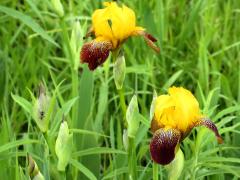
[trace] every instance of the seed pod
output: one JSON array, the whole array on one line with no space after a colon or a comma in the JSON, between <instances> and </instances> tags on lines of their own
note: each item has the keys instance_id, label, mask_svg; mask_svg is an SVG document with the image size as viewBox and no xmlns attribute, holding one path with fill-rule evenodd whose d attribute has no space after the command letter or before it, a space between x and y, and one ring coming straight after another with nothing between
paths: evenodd
<instances>
[{"instance_id":1,"label":"seed pod","mask_svg":"<svg viewBox=\"0 0 240 180\"><path fill-rule=\"evenodd\" d=\"M138 96L134 95L131 100L129 105L127 109L126 115L126 119L128 124L128 135L129 137L133 137L134 138L136 134L139 127L139 122L138 117L139 111L138 106L137 97Z\"/></svg>"},{"instance_id":2,"label":"seed pod","mask_svg":"<svg viewBox=\"0 0 240 180\"><path fill-rule=\"evenodd\" d=\"M64 121L63 123L62 121L59 131L58 136L56 141L55 150L56 154L58 158L58 163L57 167L59 171L65 171L65 168L69 162L71 156L73 141L73 135L69 133L68 125L66 121Z\"/></svg>"},{"instance_id":3,"label":"seed pod","mask_svg":"<svg viewBox=\"0 0 240 180\"><path fill-rule=\"evenodd\" d=\"M122 89L123 84L125 77L126 71L126 67L125 58L123 54L121 53L117 58L115 64L114 63L113 74L115 83L117 90Z\"/></svg>"}]
</instances>

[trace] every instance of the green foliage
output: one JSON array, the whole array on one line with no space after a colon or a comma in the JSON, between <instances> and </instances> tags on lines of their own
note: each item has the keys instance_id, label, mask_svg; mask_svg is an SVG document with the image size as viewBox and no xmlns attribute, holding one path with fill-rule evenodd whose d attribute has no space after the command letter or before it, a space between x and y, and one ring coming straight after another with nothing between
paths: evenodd
<instances>
[{"instance_id":1,"label":"green foliage","mask_svg":"<svg viewBox=\"0 0 240 180\"><path fill-rule=\"evenodd\" d=\"M126 64L126 73L121 92L117 91L114 81L114 63L110 57L103 66L91 73L85 65L79 63L79 52L83 43L91 39L83 40L84 36L91 24L91 15L94 9L102 7L102 1L89 0L85 1L61 0L63 10L58 3L54 8L51 2L46 0L31 0L21 1L1 0L0 11L0 159L0 179L29 179L26 160L29 154L34 160L45 179L129 179L128 154L133 152L132 164L135 175L140 179L152 179L154 169L149 152L149 141L152 136L149 130L150 124L149 117L154 91L158 94L166 93L167 88L171 86L182 86L192 91L196 96L200 104L203 114L212 119L217 126L224 141L223 145L218 145L213 134L203 127L196 128L183 142L180 147L184 155L184 166L179 179L240 179L240 136L240 43L239 39L240 33L239 20L240 16L240 1L234 0L223 1L217 0L197 0L193 1L181 0L144 0L120 1L135 10L137 18L137 24L144 27L158 39L157 43L161 50L160 54L155 54L144 42L141 38L134 37L125 42L123 47ZM38 84L43 81L52 96L48 117L49 125L47 132L41 132L32 116L35 98L38 94ZM63 172L57 170L58 159L55 150L55 144L63 116L69 126L69 133L73 135L73 145L71 157L68 158L68 164ZM137 97L139 114L135 115L140 123L136 136L130 147L135 146L133 151L126 151L123 144L123 132L126 127L124 109L125 104L129 104L134 93ZM153 178L167 179L168 175L166 168L158 165L158 175Z\"/></svg>"}]
</instances>

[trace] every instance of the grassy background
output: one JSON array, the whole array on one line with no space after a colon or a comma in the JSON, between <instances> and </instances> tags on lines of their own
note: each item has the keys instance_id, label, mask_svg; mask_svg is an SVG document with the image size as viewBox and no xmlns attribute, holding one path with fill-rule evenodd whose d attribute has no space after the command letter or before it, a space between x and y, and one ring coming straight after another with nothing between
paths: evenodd
<instances>
[{"instance_id":1,"label":"grassy background","mask_svg":"<svg viewBox=\"0 0 240 180\"><path fill-rule=\"evenodd\" d=\"M27 179L26 166L26 157L28 152L34 158L46 179L59 179L64 177L56 170L56 157L54 150L54 144L63 113L74 135L74 148L70 164L66 170L66 177L70 179L128 179L127 154L123 146L122 135L124 127L123 116L113 78L111 57L104 65L92 73L83 65L79 64L79 51L83 42L82 37L91 23L91 15L94 9L102 7L101 1L90 0L78 1L71 0L62 2L65 13L64 18L59 18L48 0L1 0L0 5L0 138L0 177L4 179ZM140 112L150 123L149 112L154 90L159 94L166 93L167 88L173 85L185 87L192 91L199 101L204 114L211 118L217 125L224 140L224 144L219 147L213 134L204 128L196 128L191 134L181 145L185 158L184 169L181 175L180 179L240 179L240 141L239 137L240 129L240 104L240 28L239 24L240 14L240 1L236 0L154 0L128 1L123 3L135 10L137 17L137 24L143 26L158 39L158 45L161 49L161 54L155 54L144 42L142 38L131 38L123 45L127 67L127 72L124 84L124 94L127 105L133 94L137 93ZM47 136L41 133L31 116L32 101L31 94L37 96L38 86L41 81L47 86L50 95L56 100L54 114L50 121L50 128ZM149 152L149 141L151 136L146 125L142 122L136 138L136 146L138 179L152 179L152 164ZM167 173L164 167L160 167L159 174L160 179L167 179Z\"/></svg>"}]
</instances>

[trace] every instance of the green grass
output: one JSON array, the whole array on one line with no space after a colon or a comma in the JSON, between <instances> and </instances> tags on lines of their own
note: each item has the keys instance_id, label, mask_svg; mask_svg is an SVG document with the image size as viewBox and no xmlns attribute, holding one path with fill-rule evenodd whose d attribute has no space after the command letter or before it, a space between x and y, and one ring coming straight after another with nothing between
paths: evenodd
<instances>
[{"instance_id":1,"label":"green grass","mask_svg":"<svg viewBox=\"0 0 240 180\"><path fill-rule=\"evenodd\" d=\"M36 162L45 179L129 179L128 158L128 151L124 149L123 138L124 122L119 95L114 83L112 58L94 72L90 72L86 66L79 63L79 52L83 42L83 37L91 23L91 15L94 9L102 7L101 2L96 0L76 1L71 0L62 2L65 13L64 18L59 18L49 0L1 0L0 7L0 154L0 179L28 179L26 156L30 154ZM161 53L157 54L148 47L141 38L130 38L123 46L126 63L126 76L123 86L125 100L128 106L133 95L137 94L141 122L134 143L136 156L133 158L136 170L137 179L148 179L157 178L152 172L158 172L158 179L167 179L168 173L164 166L153 166L149 152L149 142L152 135L149 131L150 120L149 115L154 90L159 94L165 93L169 86L182 86L192 91L199 101L202 111L215 122L224 140L224 144L218 145L213 134L206 129L200 127L193 130L190 136L184 140L181 146L185 158L183 170L179 179L240 179L240 141L239 137L240 129L240 30L239 22L240 16L240 0L181 0L177 1L169 0L135 0L129 1L125 0L121 1L136 11L137 18L137 24L143 26L158 39L158 45L161 49ZM70 161L64 173L57 171L57 159L54 148L59 128L63 114L73 136L74 147ZM54 115L49 117L49 130L46 134L40 131L32 117L33 97L37 96L40 81L45 84L52 99L50 107Z\"/></svg>"}]
</instances>

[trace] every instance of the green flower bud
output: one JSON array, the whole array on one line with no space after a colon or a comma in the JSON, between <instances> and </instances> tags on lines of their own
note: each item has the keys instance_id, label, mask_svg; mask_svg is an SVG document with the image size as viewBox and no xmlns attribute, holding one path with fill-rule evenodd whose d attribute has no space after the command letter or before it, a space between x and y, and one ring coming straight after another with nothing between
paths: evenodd
<instances>
[{"instance_id":1,"label":"green flower bud","mask_svg":"<svg viewBox=\"0 0 240 180\"><path fill-rule=\"evenodd\" d=\"M125 58L123 54L124 53L120 53L120 55L118 56L114 65L113 72L114 79L117 90L122 89L123 84L125 77L126 71L126 67Z\"/></svg>"},{"instance_id":2,"label":"green flower bud","mask_svg":"<svg viewBox=\"0 0 240 180\"><path fill-rule=\"evenodd\" d=\"M82 45L83 43L82 39L83 39L82 35L82 31L79 21L74 21L73 25L72 30L70 41L70 44L73 57L74 61L73 63L75 71L76 70L78 70L79 64L80 63L79 59L80 53L79 54Z\"/></svg>"},{"instance_id":3,"label":"green flower bud","mask_svg":"<svg viewBox=\"0 0 240 180\"><path fill-rule=\"evenodd\" d=\"M39 97L36 99L33 110L33 117L36 123L42 132L46 132L48 129L49 119L47 118L47 114L49 109L50 103L50 97L47 95L45 87L44 88L43 84L40 84L39 91Z\"/></svg>"},{"instance_id":4,"label":"green flower bud","mask_svg":"<svg viewBox=\"0 0 240 180\"><path fill-rule=\"evenodd\" d=\"M180 148L179 148L176 154L174 159L170 164L166 166L166 168L168 172L168 174L169 180L175 180L179 179L180 176L184 166L184 155Z\"/></svg>"},{"instance_id":5,"label":"green flower bud","mask_svg":"<svg viewBox=\"0 0 240 180\"><path fill-rule=\"evenodd\" d=\"M43 180L45 179L39 170L39 169L36 163L32 158L31 156L28 156L28 172L31 179L36 180Z\"/></svg>"},{"instance_id":6,"label":"green flower bud","mask_svg":"<svg viewBox=\"0 0 240 180\"><path fill-rule=\"evenodd\" d=\"M65 167L68 165L71 155L73 143L73 135L69 133L69 131L68 126L66 121L64 121L63 123L62 121L59 131L58 136L56 141L55 150L56 154L58 158L58 163L57 167L59 171L65 171Z\"/></svg>"},{"instance_id":7,"label":"green flower bud","mask_svg":"<svg viewBox=\"0 0 240 180\"><path fill-rule=\"evenodd\" d=\"M128 133L127 129L124 129L123 134L123 145L125 150L127 151L128 149L129 144L128 141Z\"/></svg>"},{"instance_id":8,"label":"green flower bud","mask_svg":"<svg viewBox=\"0 0 240 180\"><path fill-rule=\"evenodd\" d=\"M60 0L51 0L51 1L53 8L57 14L61 17L65 16L64 15L64 10L62 4Z\"/></svg>"},{"instance_id":9,"label":"green flower bud","mask_svg":"<svg viewBox=\"0 0 240 180\"><path fill-rule=\"evenodd\" d=\"M40 173L42 172L40 172L32 179L35 180L45 180L44 176Z\"/></svg>"},{"instance_id":10,"label":"green flower bud","mask_svg":"<svg viewBox=\"0 0 240 180\"><path fill-rule=\"evenodd\" d=\"M152 102L150 108L150 119L151 121L154 115L155 105L156 101L155 101L157 97L157 94L155 90L154 89Z\"/></svg>"},{"instance_id":11,"label":"green flower bud","mask_svg":"<svg viewBox=\"0 0 240 180\"><path fill-rule=\"evenodd\" d=\"M131 100L129 105L127 109L126 115L126 119L128 124L128 135L129 137L133 137L134 138L136 134L139 127L139 122L138 118L139 112L138 106L137 97L138 96L134 95Z\"/></svg>"}]
</instances>

